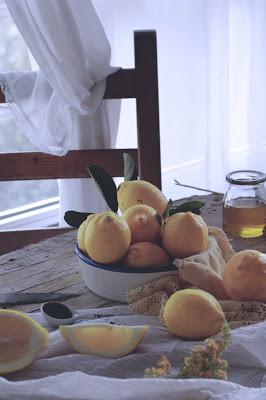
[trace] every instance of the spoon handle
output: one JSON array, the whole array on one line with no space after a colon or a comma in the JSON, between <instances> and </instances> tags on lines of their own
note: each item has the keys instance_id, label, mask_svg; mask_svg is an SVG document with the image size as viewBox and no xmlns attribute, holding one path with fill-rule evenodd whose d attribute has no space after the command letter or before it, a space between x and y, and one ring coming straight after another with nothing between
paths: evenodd
<instances>
[{"instance_id":1,"label":"spoon handle","mask_svg":"<svg viewBox=\"0 0 266 400\"><path fill-rule=\"evenodd\" d=\"M83 310L78 312L77 310L72 310L73 316L74 321L81 320L92 320L109 317L128 315L129 315L128 305L121 305L117 306L107 307L102 308L92 309Z\"/></svg>"}]
</instances>

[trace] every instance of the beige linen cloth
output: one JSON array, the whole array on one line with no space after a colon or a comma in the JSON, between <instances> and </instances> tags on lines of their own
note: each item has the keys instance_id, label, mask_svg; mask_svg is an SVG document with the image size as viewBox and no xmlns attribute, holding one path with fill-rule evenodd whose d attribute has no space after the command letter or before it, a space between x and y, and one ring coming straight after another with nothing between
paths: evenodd
<instances>
[{"instance_id":1,"label":"beige linen cloth","mask_svg":"<svg viewBox=\"0 0 266 400\"><path fill-rule=\"evenodd\" d=\"M196 255L182 259L175 259L173 262L177 269L177 273L165 276L155 281L129 291L127 297L130 311L134 313L150 315L161 315L164 305L171 294L181 289L189 287L196 287L207 291L216 297L219 301L223 309L227 320L232 328L248 325L266 320L266 304L254 301L235 301L229 299L223 285L222 279L222 275L225 263L231 258L234 252L226 235L221 229L214 227L209 227L209 245L206 251Z\"/></svg>"}]
</instances>

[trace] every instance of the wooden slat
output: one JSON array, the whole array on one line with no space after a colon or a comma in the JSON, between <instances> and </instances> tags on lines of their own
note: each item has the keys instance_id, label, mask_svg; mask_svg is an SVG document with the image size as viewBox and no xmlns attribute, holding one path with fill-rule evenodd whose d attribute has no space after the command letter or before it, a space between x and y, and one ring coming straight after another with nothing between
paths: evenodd
<instances>
[{"instance_id":1,"label":"wooden slat","mask_svg":"<svg viewBox=\"0 0 266 400\"><path fill-rule=\"evenodd\" d=\"M135 64L137 79L137 97L136 101L137 113L138 139L139 157L139 169L141 179L146 180L154 184L161 189L161 173L160 150L159 110L158 89L157 61L156 31L136 31L134 34L135 56Z\"/></svg>"},{"instance_id":2,"label":"wooden slat","mask_svg":"<svg viewBox=\"0 0 266 400\"><path fill-rule=\"evenodd\" d=\"M136 98L136 74L134 69L120 69L113 74L107 77L106 89L104 96L105 99L111 99L132 98ZM5 103L5 97L3 93L0 88L0 103Z\"/></svg>"},{"instance_id":3,"label":"wooden slat","mask_svg":"<svg viewBox=\"0 0 266 400\"><path fill-rule=\"evenodd\" d=\"M0 181L19 180L56 179L54 178L85 178L89 177L86 167L92 164L96 164L100 165L108 171L113 176L123 176L123 152L129 153L137 163L137 149L103 149L101 150L77 150L69 151L65 156L61 157L45 154L40 152L12 153L0 153Z\"/></svg>"},{"instance_id":4,"label":"wooden slat","mask_svg":"<svg viewBox=\"0 0 266 400\"><path fill-rule=\"evenodd\" d=\"M133 69L122 69L109 76L108 75L104 97L106 99L111 99L132 98L136 98L137 93L136 78L136 71Z\"/></svg>"},{"instance_id":5,"label":"wooden slat","mask_svg":"<svg viewBox=\"0 0 266 400\"><path fill-rule=\"evenodd\" d=\"M21 248L27 245L37 243L42 240L50 238L57 235L62 234L73 229L71 228L46 228L44 229L24 230L18 231L20 230L12 231L14 230L4 231L0 231L0 255L2 255Z\"/></svg>"}]
</instances>

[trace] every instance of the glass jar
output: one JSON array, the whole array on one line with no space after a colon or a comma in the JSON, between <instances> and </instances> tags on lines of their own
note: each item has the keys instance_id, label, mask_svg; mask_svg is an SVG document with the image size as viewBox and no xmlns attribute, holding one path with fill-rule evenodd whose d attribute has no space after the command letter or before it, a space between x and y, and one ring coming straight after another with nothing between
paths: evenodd
<instances>
[{"instance_id":1,"label":"glass jar","mask_svg":"<svg viewBox=\"0 0 266 400\"><path fill-rule=\"evenodd\" d=\"M258 237L263 235L265 231L266 221L266 190L265 185L266 175L261 172L250 170L240 170L238 171L234 171L226 175L226 179L228 183L228 187L223 200L223 228L225 232L236 236L245 238Z\"/></svg>"}]
</instances>

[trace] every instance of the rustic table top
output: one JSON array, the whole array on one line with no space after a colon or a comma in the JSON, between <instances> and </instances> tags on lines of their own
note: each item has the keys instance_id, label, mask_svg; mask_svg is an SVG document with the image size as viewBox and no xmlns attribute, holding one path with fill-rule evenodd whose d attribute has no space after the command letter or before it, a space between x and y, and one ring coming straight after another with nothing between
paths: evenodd
<instances>
[{"instance_id":1,"label":"rustic table top","mask_svg":"<svg viewBox=\"0 0 266 400\"><path fill-rule=\"evenodd\" d=\"M7 254L0 256L0 292L68 292L80 294L79 296L71 298L64 302L73 308L94 308L104 306L114 305L115 303L96 295L89 290L84 284L82 276L79 270L78 261L74 251L74 247L77 231L72 231L55 237ZM204 201L205 204L202 210L202 215L208 225L222 227L222 195L214 194L204 196L194 196L188 199L198 199ZM265 237L246 239L230 237L233 248L238 251L248 248L256 249L262 252L266 252L266 242ZM41 304L30 304L10 307L21 311L28 312L39 310Z\"/></svg>"}]
</instances>

